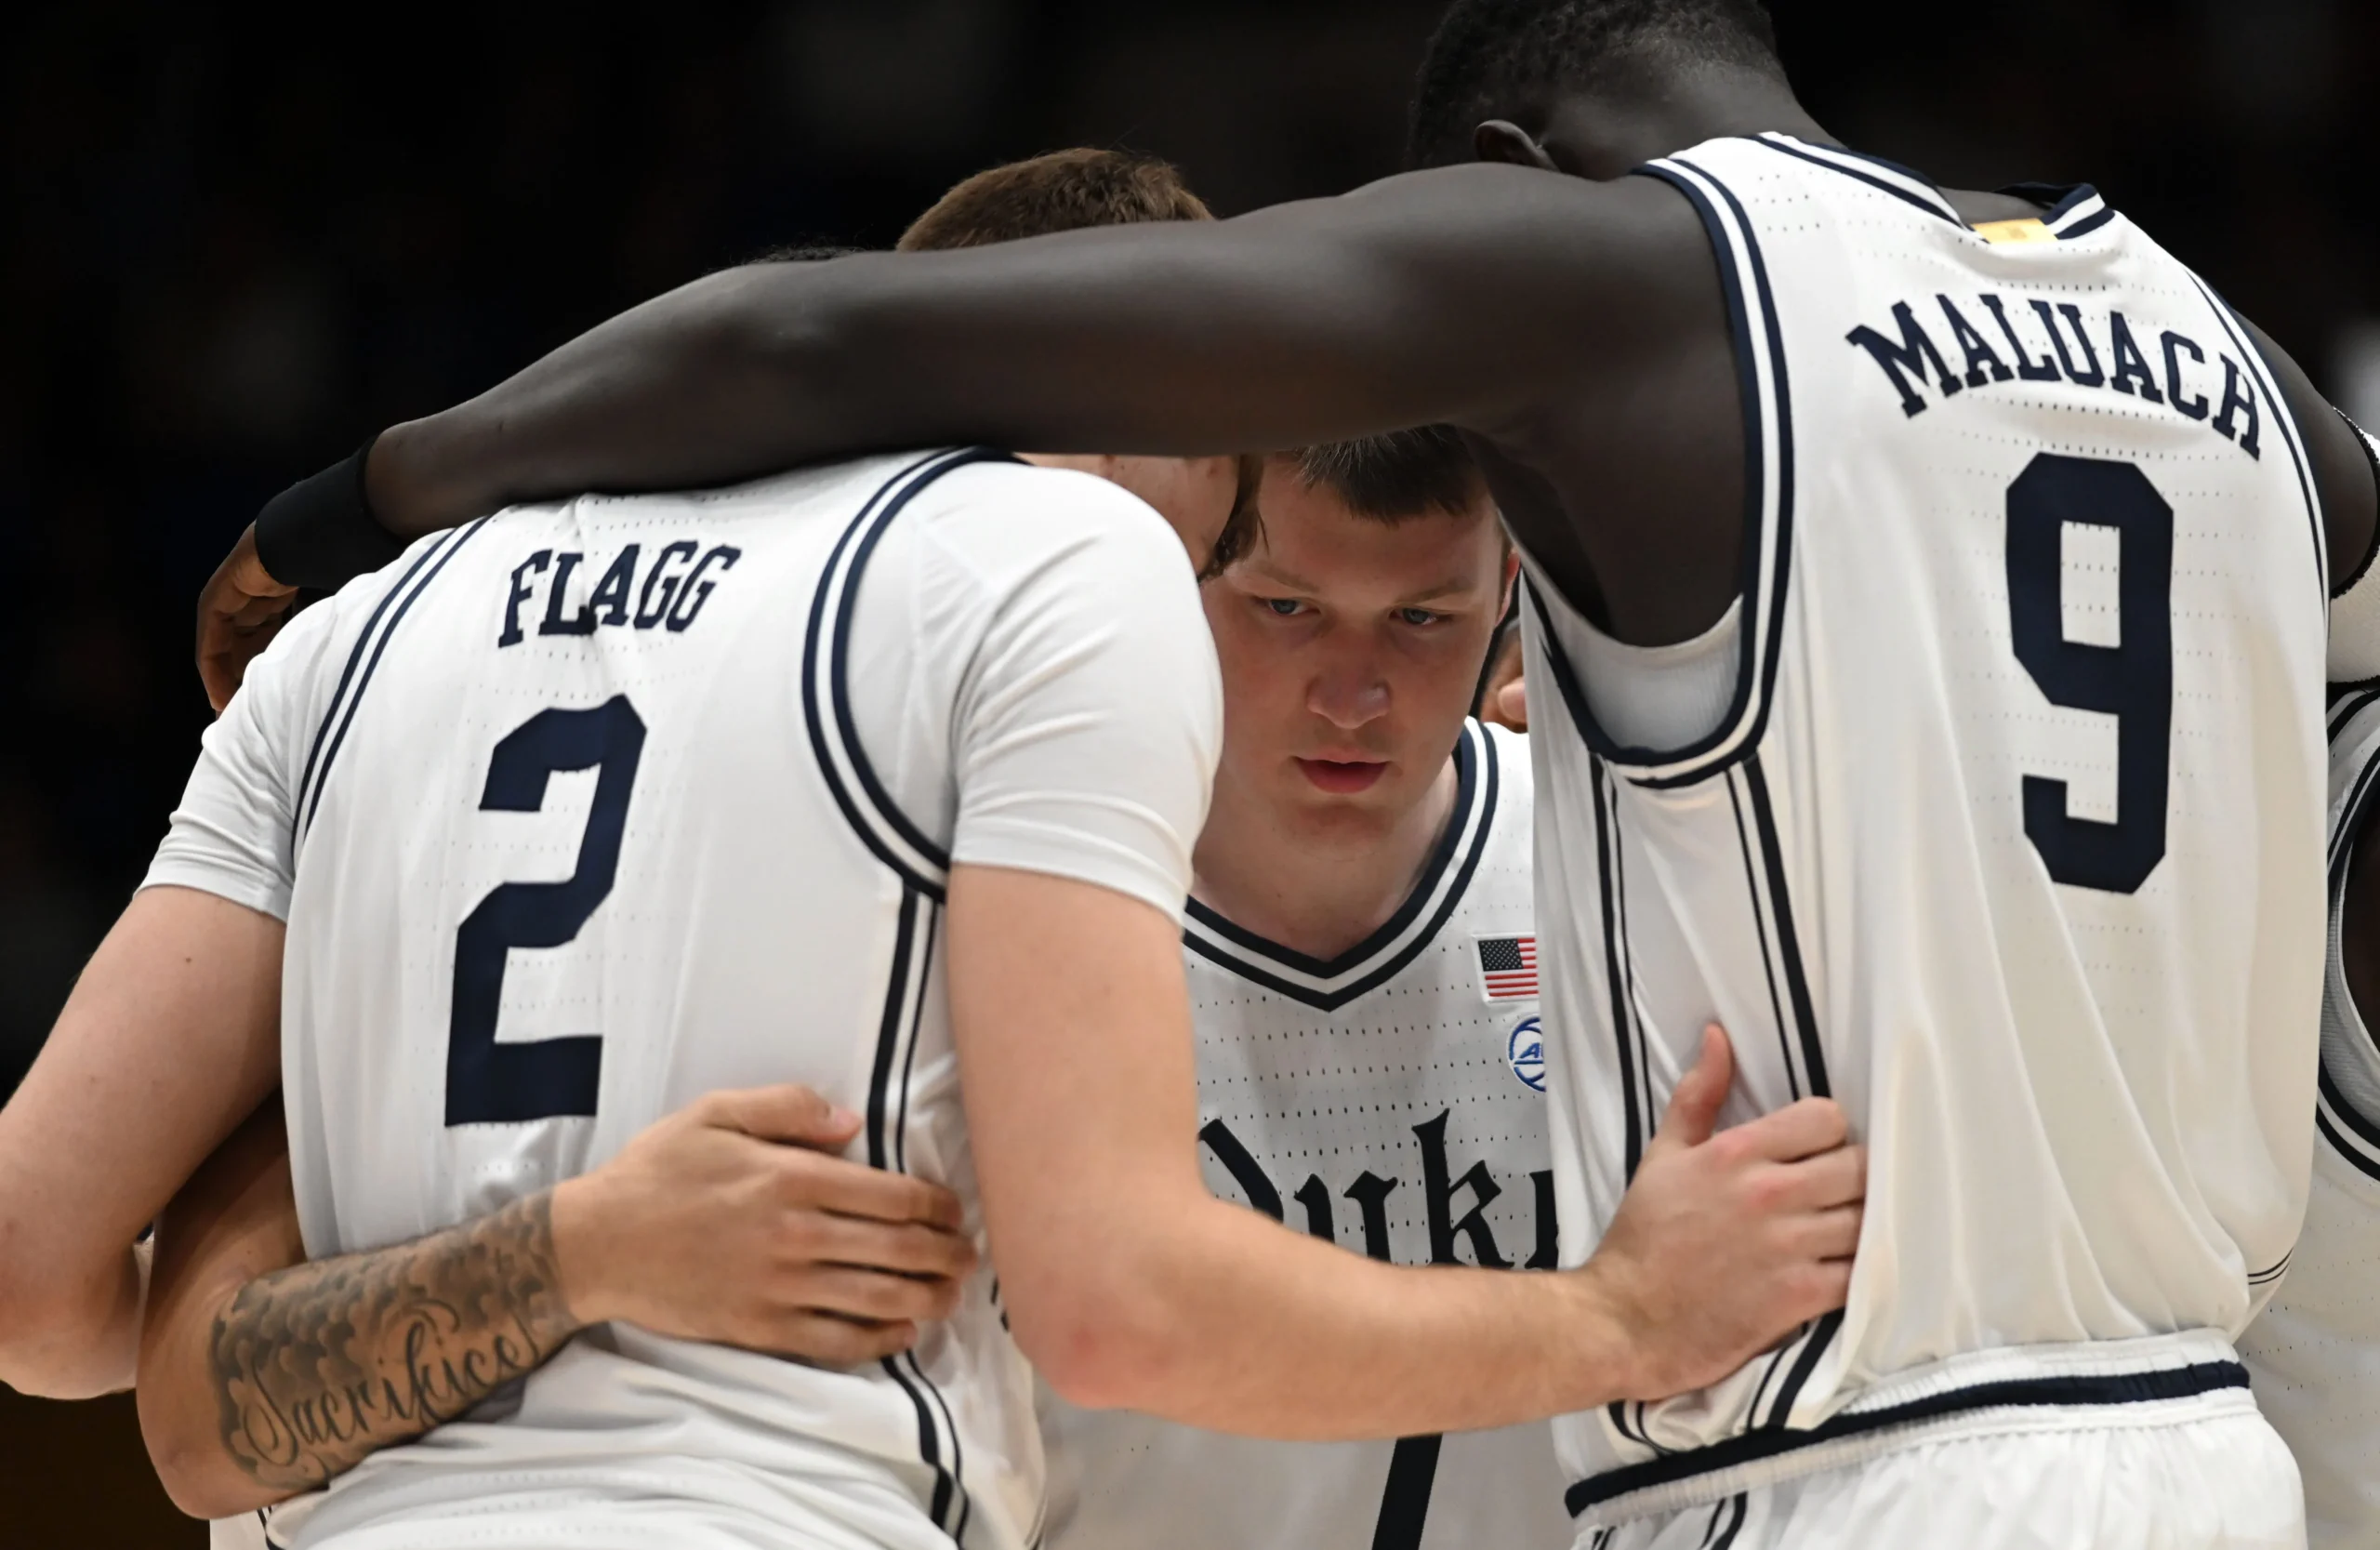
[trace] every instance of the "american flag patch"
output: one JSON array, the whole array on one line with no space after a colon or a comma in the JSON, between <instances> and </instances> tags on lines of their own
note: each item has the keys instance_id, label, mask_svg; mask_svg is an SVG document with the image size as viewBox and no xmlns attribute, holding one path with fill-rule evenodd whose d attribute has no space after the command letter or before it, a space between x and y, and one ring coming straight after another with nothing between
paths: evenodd
<instances>
[{"instance_id":1,"label":"american flag patch","mask_svg":"<svg viewBox=\"0 0 2380 1550\"><path fill-rule=\"evenodd\" d=\"M1533 934L1475 937L1484 991L1488 1000L1496 1000L1537 998L1539 991L1536 942Z\"/></svg>"}]
</instances>

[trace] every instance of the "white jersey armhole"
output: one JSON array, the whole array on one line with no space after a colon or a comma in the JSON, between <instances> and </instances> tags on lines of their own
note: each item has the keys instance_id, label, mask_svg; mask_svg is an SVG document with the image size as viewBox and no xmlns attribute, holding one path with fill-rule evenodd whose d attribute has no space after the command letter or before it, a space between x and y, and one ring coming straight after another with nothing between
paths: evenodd
<instances>
[{"instance_id":1,"label":"white jersey armhole","mask_svg":"<svg viewBox=\"0 0 2380 1550\"><path fill-rule=\"evenodd\" d=\"M1588 708L1606 735L1626 748L1658 750L1685 749L1712 736L1722 727L1733 704L1739 677L1744 600L1739 594L1713 626L1687 641L1648 648L1625 643L1600 630L1570 606L1548 607L1545 616L1562 648L1579 667L1580 687ZM1558 600L1560 593L1531 565L1531 579L1540 595Z\"/></svg>"}]
</instances>

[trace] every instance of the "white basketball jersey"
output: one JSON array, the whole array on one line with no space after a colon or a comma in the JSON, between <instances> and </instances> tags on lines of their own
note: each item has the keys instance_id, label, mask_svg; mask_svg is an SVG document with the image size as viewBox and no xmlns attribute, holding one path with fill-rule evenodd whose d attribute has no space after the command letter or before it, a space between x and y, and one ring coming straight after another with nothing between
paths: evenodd
<instances>
[{"instance_id":1,"label":"white basketball jersey","mask_svg":"<svg viewBox=\"0 0 2380 1550\"><path fill-rule=\"evenodd\" d=\"M1814 1093L1840 1099L1871 1155L1866 1225L1847 1306L1709 1390L1558 1422L1571 1506L1590 1524L1669 1510L2016 1413L2177 1398L2245 1384L2231 1344L2289 1252L2305 1201L2321 947L2324 560L2321 524L2298 434L2242 325L2202 283L2086 187L2059 192L2043 222L1980 234L1923 178L1869 158L1778 135L1715 140L1645 168L1693 202L1713 243L1735 331L1749 490L1736 699L1716 732L1686 749L1620 748L1594 724L1573 667L1585 621L1542 587L1526 607L1540 803L1537 874L1564 1264L1581 1262L1608 1221L1707 1020L1731 1031L1739 1068L1731 1122Z\"/></svg>"},{"instance_id":2,"label":"white basketball jersey","mask_svg":"<svg viewBox=\"0 0 2380 1550\"><path fill-rule=\"evenodd\" d=\"M2280 1290L2240 1343L2260 1407L2291 1447L2303 1476L2309 1538L2313 1550L2365 1550L2380 1542L2380 1051L2347 985L2338 939L2353 844L2376 809L2373 793L2380 788L2380 690L2367 688L2346 695L2334 708L2331 766L2331 953L2325 986L2312 1185L2304 1226Z\"/></svg>"},{"instance_id":3,"label":"white basketball jersey","mask_svg":"<svg viewBox=\"0 0 2380 1550\"><path fill-rule=\"evenodd\" d=\"M1524 738L1472 722L1455 748L1460 794L1439 846L1408 902L1369 938L1327 963L1263 939L1193 901L1184 952L1196 1029L1205 1174L1213 1191L1346 1248L1396 1263L1548 1267L1556 1251L1530 891L1531 783ZM1559 1550L1572 1541L1549 1428L1543 1424L1396 1442L1289 1443L1224 1436L1124 1411L1084 1412L1044 1392L1045 1443L1051 1459L1051 1550Z\"/></svg>"},{"instance_id":4,"label":"white basketball jersey","mask_svg":"<svg viewBox=\"0 0 2380 1550\"><path fill-rule=\"evenodd\" d=\"M1059 706L1059 732L1002 722L1083 662L1139 657L1103 696L1148 695L1164 721L1108 739L1163 766L1084 820L1175 821L1142 894L1178 911L1212 754L1217 684L1186 556L1151 511L1106 484L966 452L868 461L707 494L585 499L509 512L435 538L298 623L324 636L300 679L294 871L284 987L284 1070L297 1198L310 1257L378 1247L485 1213L602 1161L657 1119L714 1090L801 1081L866 1118L855 1159L948 1185L981 1234L937 945L945 868L968 860L968 782L1097 722L1098 706ZM601 1325L467 1420L368 1458L278 1537L304 1546L750 1543L1025 1550L1038 1533L1044 1476L1030 1371L1010 1338L988 1268L909 1353L848 1372ZM1031 588L987 598L973 579L1012 553L1041 579L1102 550L1117 554L1071 618ZM205 810L206 760L152 881L181 881ZM936 616L878 619L871 661L853 660L853 614L880 606ZM854 729L873 722L914 728L900 758L862 749ZM1047 806L1018 822L1021 843L1065 826ZM969 534L989 561L948 563ZM1129 855L1133 846L1094 834L1089 851ZM1085 618L1128 619L1104 641Z\"/></svg>"}]
</instances>

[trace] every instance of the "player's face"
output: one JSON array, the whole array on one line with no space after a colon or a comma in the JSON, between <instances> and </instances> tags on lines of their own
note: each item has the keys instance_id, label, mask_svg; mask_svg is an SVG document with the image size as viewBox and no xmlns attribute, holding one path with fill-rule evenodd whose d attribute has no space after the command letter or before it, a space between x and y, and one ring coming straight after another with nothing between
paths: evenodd
<instances>
[{"instance_id":1,"label":"player's face","mask_svg":"<svg viewBox=\"0 0 2380 1550\"><path fill-rule=\"evenodd\" d=\"M1462 516L1424 515L1388 524L1354 514L1332 492L1304 485L1289 462L1271 459L1259 494L1264 537L1252 552L1204 588L1205 606L1218 649L1225 692L1225 736L1218 784L1273 808L1316 839L1362 843L1384 830L1424 797L1453 749L1503 603L1511 569L1489 502Z\"/></svg>"}]
</instances>

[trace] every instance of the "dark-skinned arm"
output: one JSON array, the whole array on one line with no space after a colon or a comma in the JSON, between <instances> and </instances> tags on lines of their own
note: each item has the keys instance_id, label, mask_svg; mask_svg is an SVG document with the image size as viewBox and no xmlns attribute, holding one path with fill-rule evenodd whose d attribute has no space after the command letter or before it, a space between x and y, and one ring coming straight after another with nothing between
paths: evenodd
<instances>
[{"instance_id":1,"label":"dark-skinned arm","mask_svg":"<svg viewBox=\"0 0 2380 1550\"><path fill-rule=\"evenodd\" d=\"M360 475L374 517L404 540L528 499L720 484L826 457L935 444L976 443L1048 451L1199 455L1294 445L1433 422L1527 441L1530 411L1575 398L1590 380L1624 385L1684 327L1707 325L1713 289L1707 238L1686 201L1652 179L1599 183L1514 165L1475 164L1393 178L1346 196L1277 205L1227 221L1100 228L957 252L872 255L743 267L691 283L597 326L473 400L381 433ZM211 700L219 710L295 602L291 582L335 585L339 576L274 576L258 556L253 526L210 581L199 605L197 658ZM344 496L359 480L345 468L325 475Z\"/></svg>"},{"instance_id":2,"label":"dark-skinned arm","mask_svg":"<svg viewBox=\"0 0 2380 1550\"><path fill-rule=\"evenodd\" d=\"M955 253L866 256L734 269L683 286L597 327L473 401L388 431L371 457L366 489L382 523L407 537L517 501L599 489L678 488L748 477L824 457L953 442L1079 451L1188 455L1297 444L1434 421L1490 430L1593 369L1607 369L1660 342L1680 255L1707 263L1707 242L1685 200L1649 179L1601 184L1526 168L1477 164L1395 178L1343 197L1287 204L1223 222L1098 229Z\"/></svg>"}]
</instances>

